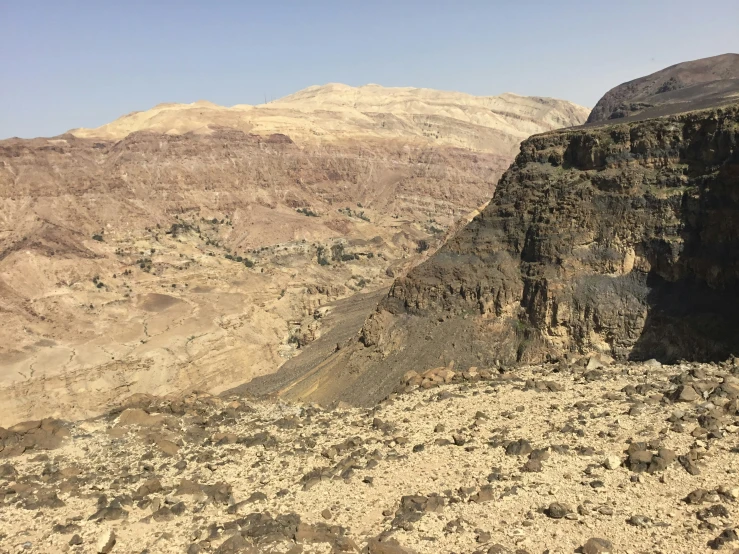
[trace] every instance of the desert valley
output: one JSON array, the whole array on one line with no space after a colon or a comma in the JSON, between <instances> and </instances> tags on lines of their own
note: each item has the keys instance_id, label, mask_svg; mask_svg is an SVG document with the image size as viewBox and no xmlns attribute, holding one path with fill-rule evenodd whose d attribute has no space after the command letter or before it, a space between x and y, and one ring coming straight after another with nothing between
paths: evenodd
<instances>
[{"instance_id":1,"label":"desert valley","mask_svg":"<svg viewBox=\"0 0 739 554\"><path fill-rule=\"evenodd\" d=\"M314 86L261 105L161 104L94 128L77 128L51 138L0 140L0 552L424 553L492 554L739 551L739 54L727 54L679 64L612 88L591 110L566 100L515 95L479 96L427 89L333 84Z\"/></svg>"}]
</instances>

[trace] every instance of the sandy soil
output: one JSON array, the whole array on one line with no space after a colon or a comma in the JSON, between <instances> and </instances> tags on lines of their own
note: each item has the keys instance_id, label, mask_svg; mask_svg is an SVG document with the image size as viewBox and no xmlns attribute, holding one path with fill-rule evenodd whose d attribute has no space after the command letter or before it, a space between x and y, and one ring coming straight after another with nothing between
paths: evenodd
<instances>
[{"instance_id":1,"label":"sandy soil","mask_svg":"<svg viewBox=\"0 0 739 554\"><path fill-rule=\"evenodd\" d=\"M128 405L146 408L152 415L134 408L70 426L70 437L56 451L29 451L1 466L0 552L91 552L105 530L113 529L117 540L112 552L231 552L229 544L243 540L261 552L353 552L369 544L369 552L426 553L574 552L596 538L611 547L585 552L694 553L736 547L738 445L736 401L739 365L612 365L590 370L587 358L580 363L527 367L503 375L469 372L447 375L453 382L401 394L368 411L345 407L328 412L314 406L203 396L167 401L139 397ZM71 536L76 535L79 546L69 546ZM206 486L220 483L220 492Z\"/></svg>"}]
</instances>

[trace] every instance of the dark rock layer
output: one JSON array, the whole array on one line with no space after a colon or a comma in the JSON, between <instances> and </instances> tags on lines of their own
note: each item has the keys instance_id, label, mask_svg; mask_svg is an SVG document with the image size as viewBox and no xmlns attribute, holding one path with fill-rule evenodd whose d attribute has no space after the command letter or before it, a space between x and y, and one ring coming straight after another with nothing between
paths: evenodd
<instances>
[{"instance_id":1,"label":"dark rock layer","mask_svg":"<svg viewBox=\"0 0 739 554\"><path fill-rule=\"evenodd\" d=\"M424 316L437 312L459 317L469 313L483 321L504 320L523 339L514 353L518 360L571 351L605 350L618 357L677 359L722 359L739 349L739 106L587 130L571 130L534 136L522 145L521 153L498 185L498 192L487 209L434 256L395 284L380 309ZM513 352L506 348L499 355L512 361ZM365 334L372 334L372 323L365 326Z\"/></svg>"},{"instance_id":2,"label":"dark rock layer","mask_svg":"<svg viewBox=\"0 0 739 554\"><path fill-rule=\"evenodd\" d=\"M424 263L397 281L361 330L359 342L342 348L283 391L284 396L370 404L392 391L405 371L455 363L457 367L539 361L579 352L602 351L621 359L720 360L739 350L739 105L639 122L558 131L532 137L521 145L521 153L500 181L493 199L484 211Z\"/></svg>"}]
</instances>

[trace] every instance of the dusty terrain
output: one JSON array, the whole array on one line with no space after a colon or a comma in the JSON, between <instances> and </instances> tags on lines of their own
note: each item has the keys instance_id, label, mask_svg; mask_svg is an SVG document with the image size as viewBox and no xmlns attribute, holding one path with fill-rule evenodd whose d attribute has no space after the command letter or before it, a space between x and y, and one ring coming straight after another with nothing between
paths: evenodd
<instances>
[{"instance_id":1,"label":"dusty terrain","mask_svg":"<svg viewBox=\"0 0 739 554\"><path fill-rule=\"evenodd\" d=\"M111 133L77 132L50 139L0 141L0 406L0 426L53 414L75 419L99 412L133 392L164 393L202 388L216 392L274 370L322 332L323 305L359 292L383 289L397 276L432 252L444 239L446 231L487 202L521 138L533 132L584 121L585 110L565 102L517 97L504 100L512 112L494 114L474 124L478 151L448 145L452 142L417 133L436 112L459 138L470 131L471 108L461 103L455 120L454 94L371 88L346 107L345 87L332 86L307 90L276 103L290 106L290 126L244 127L212 106L167 106L153 110L150 119L186 122L176 129L138 115L145 123ZM383 119L357 127L351 122L369 109L376 118L386 104L395 118L417 121L419 127L402 124L389 135ZM325 141L315 134L325 118L347 130L341 137L332 131ZM478 111L493 100L464 97ZM397 106L382 95L398 93ZM196 126L190 124L192 110L198 111ZM427 99L420 104L407 98L414 95ZM275 134L278 129L296 135Z\"/></svg>"},{"instance_id":2,"label":"dusty terrain","mask_svg":"<svg viewBox=\"0 0 739 554\"><path fill-rule=\"evenodd\" d=\"M399 384L399 393L370 410L342 406L329 412L315 405L275 403L231 395L220 398L204 394L168 399L139 395L104 417L72 424L48 421L25 424L2 433L0 475L0 552L296 553L365 552L372 554L443 553L697 553L717 550L733 552L738 546L739 448L739 362L662 366L657 362L619 364L599 355L544 365L519 367L515 372L444 368L408 373Z\"/></svg>"}]
</instances>

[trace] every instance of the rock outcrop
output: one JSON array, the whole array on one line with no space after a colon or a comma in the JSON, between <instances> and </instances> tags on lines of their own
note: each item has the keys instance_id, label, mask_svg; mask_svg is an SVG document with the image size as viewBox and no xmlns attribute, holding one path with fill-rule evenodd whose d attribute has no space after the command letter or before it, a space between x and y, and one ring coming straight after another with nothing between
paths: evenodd
<instances>
[{"instance_id":1,"label":"rock outcrop","mask_svg":"<svg viewBox=\"0 0 739 554\"><path fill-rule=\"evenodd\" d=\"M532 137L521 145L521 153L500 181L491 204L433 256L397 281L362 329L357 343L342 349L282 393L288 397L371 403L392 392L411 361L417 369L451 364L489 366L562 358L571 353L599 351L619 359L720 360L739 350L739 106L726 107L644 121L558 131Z\"/></svg>"},{"instance_id":2,"label":"rock outcrop","mask_svg":"<svg viewBox=\"0 0 739 554\"><path fill-rule=\"evenodd\" d=\"M425 317L474 315L482 322L505 321L508 332L521 338L514 350L507 342L493 340L505 331L485 332L492 339L489 350L508 362L562 355L567 352L601 350L620 358L697 359L722 359L739 350L739 154L739 106L588 130L569 130L537 136L525 142L516 161L500 181L496 195L486 210L431 258L395 284L379 310ZM366 324L364 332L376 335L372 323Z\"/></svg>"},{"instance_id":3,"label":"rock outcrop","mask_svg":"<svg viewBox=\"0 0 739 554\"><path fill-rule=\"evenodd\" d=\"M588 119L587 123L596 123L614 119L626 118L630 120L649 118L704 108L734 101L739 93L739 54L726 54L677 64L654 73L622 84L608 91L595 106Z\"/></svg>"}]
</instances>

